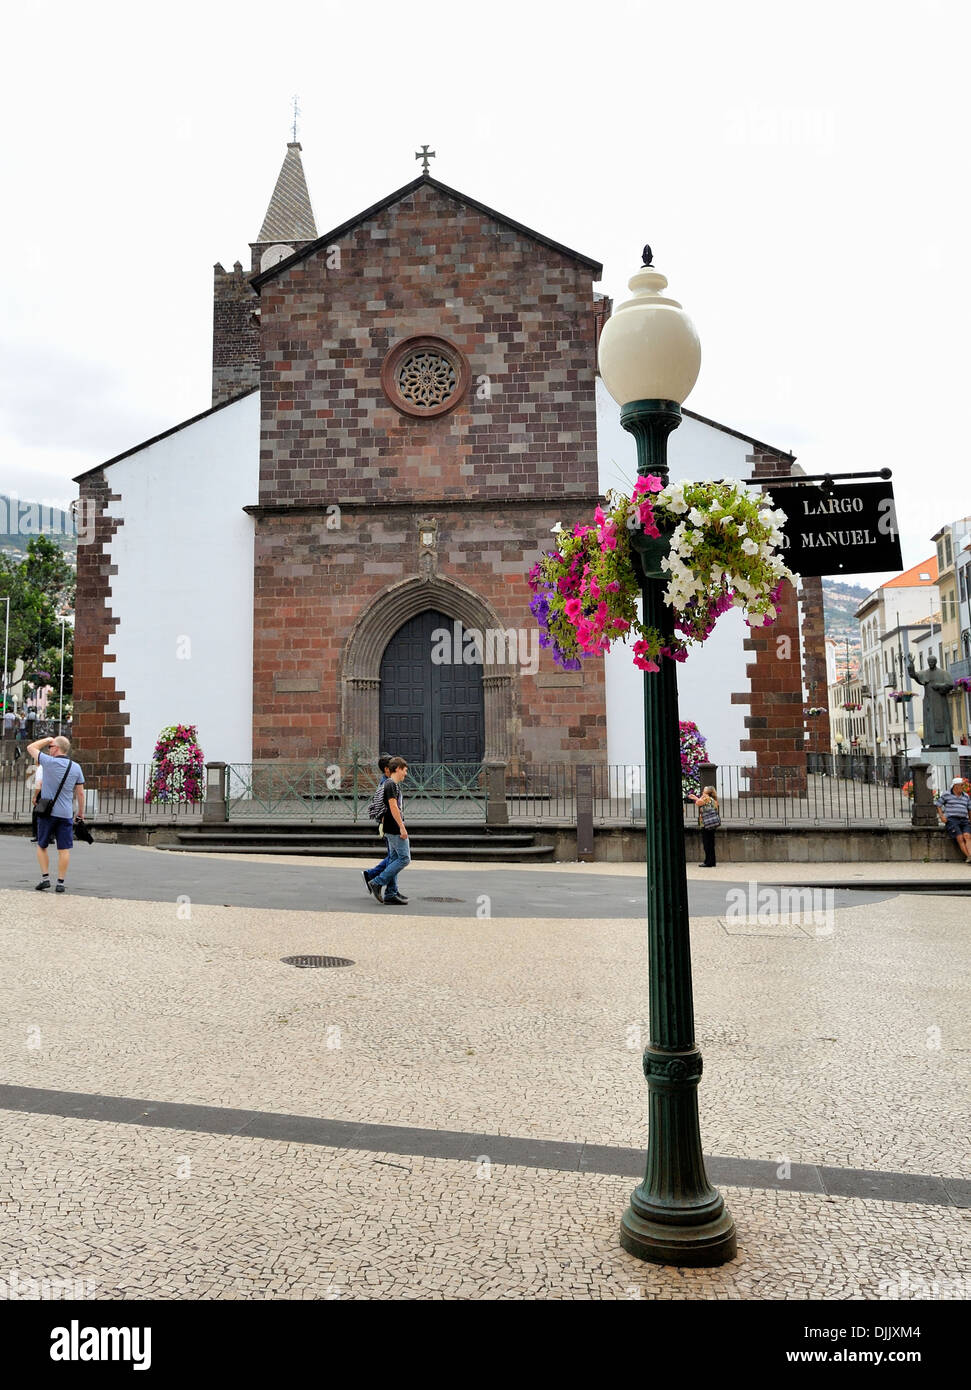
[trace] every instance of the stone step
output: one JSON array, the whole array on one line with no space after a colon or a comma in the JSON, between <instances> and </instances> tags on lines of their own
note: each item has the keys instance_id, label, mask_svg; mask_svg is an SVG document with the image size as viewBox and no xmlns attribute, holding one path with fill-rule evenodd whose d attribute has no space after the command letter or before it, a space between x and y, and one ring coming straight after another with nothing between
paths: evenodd
<instances>
[{"instance_id":1,"label":"stone step","mask_svg":"<svg viewBox=\"0 0 971 1390\"><path fill-rule=\"evenodd\" d=\"M380 840L375 834L361 831L324 831L313 829L299 833L275 831L235 831L186 829L175 831L176 838L185 842L202 841L231 841L235 843L312 841L316 843L346 844L350 842L370 846L377 844ZM422 827L414 831L424 844L431 842L476 844L485 839L494 844L532 843L534 835L528 831L499 832L486 834L431 832Z\"/></svg>"},{"instance_id":2,"label":"stone step","mask_svg":"<svg viewBox=\"0 0 971 1390\"><path fill-rule=\"evenodd\" d=\"M302 838L280 843L269 844L239 843L232 840L220 841L158 842L156 847L167 852L248 854L273 853L300 856L339 857L372 857L381 847L370 841L366 846L347 842L341 844L323 845L307 844ZM423 841L415 863L423 857L436 859L505 861L523 858L536 859L552 857L554 850L553 845L509 844L495 845L487 841L471 844L444 841L436 846Z\"/></svg>"}]
</instances>

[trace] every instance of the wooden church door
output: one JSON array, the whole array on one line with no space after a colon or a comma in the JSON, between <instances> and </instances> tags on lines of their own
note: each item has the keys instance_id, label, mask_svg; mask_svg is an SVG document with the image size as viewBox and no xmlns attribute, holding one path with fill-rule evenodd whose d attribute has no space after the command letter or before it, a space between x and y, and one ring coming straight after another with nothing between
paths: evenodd
<instances>
[{"instance_id":1,"label":"wooden church door","mask_svg":"<svg viewBox=\"0 0 971 1390\"><path fill-rule=\"evenodd\" d=\"M465 632L455 620L436 610L426 610L404 623L385 648L380 669L380 750L416 763L480 763L484 753L484 717L483 670L481 660L469 665L462 660L464 648L460 643L456 651L455 634ZM432 661L432 651L443 647L431 637L437 628L449 633L447 653L454 659L442 662Z\"/></svg>"}]
</instances>

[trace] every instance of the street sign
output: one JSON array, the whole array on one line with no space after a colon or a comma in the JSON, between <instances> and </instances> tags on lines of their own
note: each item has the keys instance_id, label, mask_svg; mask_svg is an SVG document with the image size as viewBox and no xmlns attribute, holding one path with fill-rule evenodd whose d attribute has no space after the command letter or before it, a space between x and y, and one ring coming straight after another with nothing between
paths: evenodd
<instances>
[{"instance_id":1,"label":"street sign","mask_svg":"<svg viewBox=\"0 0 971 1390\"><path fill-rule=\"evenodd\" d=\"M890 571L903 569L892 482L882 480L875 482L838 481L789 485L774 490L771 480L767 485L776 507L785 512L788 519L783 527L782 556L790 569L803 577Z\"/></svg>"}]
</instances>

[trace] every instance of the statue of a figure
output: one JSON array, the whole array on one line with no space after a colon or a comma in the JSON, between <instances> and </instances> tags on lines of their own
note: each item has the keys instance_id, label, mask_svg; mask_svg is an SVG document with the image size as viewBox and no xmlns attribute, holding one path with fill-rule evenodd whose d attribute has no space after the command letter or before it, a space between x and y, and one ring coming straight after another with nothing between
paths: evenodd
<instances>
[{"instance_id":1,"label":"statue of a figure","mask_svg":"<svg viewBox=\"0 0 971 1390\"><path fill-rule=\"evenodd\" d=\"M922 747L926 749L949 749L953 747L953 735L951 713L948 701L955 689L953 680L944 668L937 670L937 658L931 654L928 659L928 671L919 673L915 670L912 654L908 659L908 672L912 680L923 687L923 728Z\"/></svg>"}]
</instances>

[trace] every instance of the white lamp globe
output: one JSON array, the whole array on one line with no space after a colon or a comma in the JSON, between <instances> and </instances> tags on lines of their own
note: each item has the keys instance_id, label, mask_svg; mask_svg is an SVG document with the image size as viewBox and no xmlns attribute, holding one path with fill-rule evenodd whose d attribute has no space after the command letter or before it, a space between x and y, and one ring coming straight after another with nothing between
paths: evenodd
<instances>
[{"instance_id":1,"label":"white lamp globe","mask_svg":"<svg viewBox=\"0 0 971 1390\"><path fill-rule=\"evenodd\" d=\"M699 374L701 358L700 342L693 323L678 301L661 295L668 283L667 278L648 263L638 270L628 283L635 296L618 306L602 330L599 346L599 367L604 384L616 402L622 406L634 401L649 399L683 402L692 390ZM645 260L650 261L650 248L645 248Z\"/></svg>"}]
</instances>

